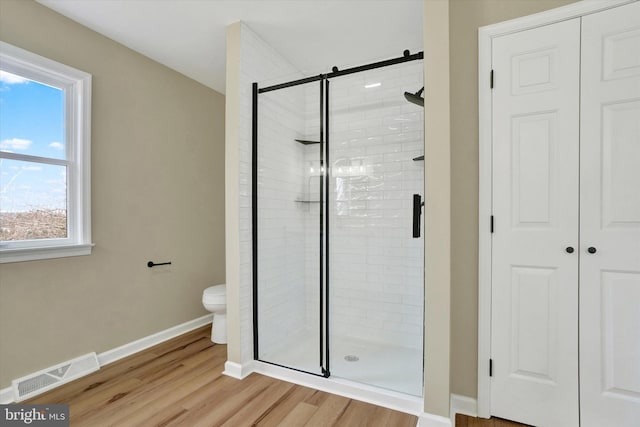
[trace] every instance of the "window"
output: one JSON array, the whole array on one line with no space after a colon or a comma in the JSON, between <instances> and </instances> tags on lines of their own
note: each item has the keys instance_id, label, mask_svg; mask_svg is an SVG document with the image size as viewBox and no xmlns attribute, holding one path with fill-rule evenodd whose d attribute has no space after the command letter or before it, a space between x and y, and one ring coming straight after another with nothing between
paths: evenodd
<instances>
[{"instance_id":1,"label":"window","mask_svg":"<svg viewBox=\"0 0 640 427\"><path fill-rule=\"evenodd\" d=\"M91 75L0 41L0 263L91 254L90 204L90 129Z\"/></svg>"}]
</instances>

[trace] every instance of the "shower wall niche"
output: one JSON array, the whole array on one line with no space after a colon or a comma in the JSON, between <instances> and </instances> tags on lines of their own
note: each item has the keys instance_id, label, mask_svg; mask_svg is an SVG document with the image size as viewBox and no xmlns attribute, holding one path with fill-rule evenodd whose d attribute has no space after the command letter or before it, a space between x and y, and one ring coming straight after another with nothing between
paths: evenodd
<instances>
[{"instance_id":1,"label":"shower wall niche","mask_svg":"<svg viewBox=\"0 0 640 427\"><path fill-rule=\"evenodd\" d=\"M423 331L423 238L412 238L412 202L414 193L423 195L423 162L415 159L423 155L423 109L405 100L404 91L415 92L422 86L422 62L415 60L370 70L271 90L257 94L256 129L256 181L254 185L257 227L254 239L256 263L254 318L259 360L319 375L339 377L413 395L422 395Z\"/></svg>"}]
</instances>

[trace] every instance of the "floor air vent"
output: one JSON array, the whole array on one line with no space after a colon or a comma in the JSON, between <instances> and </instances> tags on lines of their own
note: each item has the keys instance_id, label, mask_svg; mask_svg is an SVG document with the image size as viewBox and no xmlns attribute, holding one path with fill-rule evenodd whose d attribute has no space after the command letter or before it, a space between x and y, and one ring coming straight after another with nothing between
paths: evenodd
<instances>
[{"instance_id":1,"label":"floor air vent","mask_svg":"<svg viewBox=\"0 0 640 427\"><path fill-rule=\"evenodd\" d=\"M54 388L58 386L100 369L96 353L90 353L77 358L54 366L21 378L13 380L12 384L15 402L19 402Z\"/></svg>"}]
</instances>

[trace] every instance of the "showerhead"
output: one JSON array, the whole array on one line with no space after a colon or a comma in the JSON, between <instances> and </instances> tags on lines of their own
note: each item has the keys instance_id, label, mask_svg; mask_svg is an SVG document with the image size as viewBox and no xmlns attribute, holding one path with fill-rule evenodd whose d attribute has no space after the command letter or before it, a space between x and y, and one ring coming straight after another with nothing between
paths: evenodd
<instances>
[{"instance_id":1,"label":"showerhead","mask_svg":"<svg viewBox=\"0 0 640 427\"><path fill-rule=\"evenodd\" d=\"M405 99L410 102L419 106L424 107L424 98L420 96L424 90L424 87L419 90L419 91L414 94L415 93L405 92L404 95Z\"/></svg>"}]
</instances>

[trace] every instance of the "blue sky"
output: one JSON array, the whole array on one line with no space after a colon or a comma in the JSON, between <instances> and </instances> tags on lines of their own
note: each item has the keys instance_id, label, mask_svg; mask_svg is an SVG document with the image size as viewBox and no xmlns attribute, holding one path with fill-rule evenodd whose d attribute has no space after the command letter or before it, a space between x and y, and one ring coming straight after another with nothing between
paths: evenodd
<instances>
[{"instance_id":1,"label":"blue sky","mask_svg":"<svg viewBox=\"0 0 640 427\"><path fill-rule=\"evenodd\" d=\"M59 159L65 159L64 132L64 91L0 71L0 151ZM0 212L21 211L46 208L66 209L66 168L62 166L12 160L1 158L0 163Z\"/></svg>"}]
</instances>

